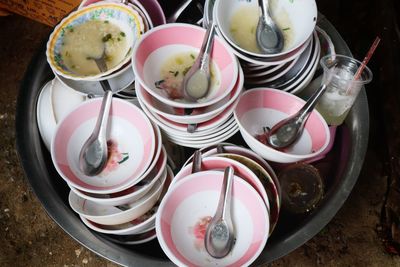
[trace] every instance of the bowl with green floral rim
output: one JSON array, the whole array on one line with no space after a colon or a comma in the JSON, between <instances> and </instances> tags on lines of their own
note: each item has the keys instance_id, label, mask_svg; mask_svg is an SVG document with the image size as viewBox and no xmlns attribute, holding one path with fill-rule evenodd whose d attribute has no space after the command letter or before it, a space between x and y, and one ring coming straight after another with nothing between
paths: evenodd
<instances>
[{"instance_id":1,"label":"bowl with green floral rim","mask_svg":"<svg viewBox=\"0 0 400 267\"><path fill-rule=\"evenodd\" d=\"M104 3L94 4L71 13L60 22L55 28L51 34L47 43L46 56L49 64L53 72L68 79L79 80L99 80L116 71L126 64L130 64L131 57L133 48L135 44L141 37L141 29L143 21L137 13L129 7L123 4L102 2ZM103 57L107 66L107 71L100 72L95 60Z\"/></svg>"}]
</instances>

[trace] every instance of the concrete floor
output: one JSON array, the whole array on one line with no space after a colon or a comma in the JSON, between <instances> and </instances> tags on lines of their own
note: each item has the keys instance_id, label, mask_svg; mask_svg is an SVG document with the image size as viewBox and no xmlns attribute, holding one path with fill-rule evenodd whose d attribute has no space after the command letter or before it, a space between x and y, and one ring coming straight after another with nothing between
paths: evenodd
<instances>
[{"instance_id":1,"label":"concrete floor","mask_svg":"<svg viewBox=\"0 0 400 267\"><path fill-rule=\"evenodd\" d=\"M15 143L15 117L16 101L21 81L31 58L37 50L42 41L46 40L51 28L18 16L0 17L0 78L2 85L0 91L0 236L0 266L115 266L115 265L87 250L65 233L49 218L28 185L18 159ZM375 134L381 126L381 121L379 116L382 104L375 94L369 94L371 117L370 142L364 166L357 183L346 203L330 223L315 237L298 249L267 266L400 266L400 257L388 255L377 231L380 221L381 211L387 186L387 154L382 145L382 136ZM330 2L326 1L318 1L320 11L335 25L350 47L356 58L362 58L376 34L384 34L388 29L378 27L379 23L369 20L371 13L377 11L368 7L369 3L362 1L354 1L350 4L345 1ZM367 87L368 92L382 89L380 80L385 75L379 75L382 69L382 65L386 60L379 48L370 65L376 77L374 83ZM347 25L365 25L366 27L351 27ZM378 2L373 2L376 8ZM344 5L350 8L345 9Z\"/></svg>"}]
</instances>

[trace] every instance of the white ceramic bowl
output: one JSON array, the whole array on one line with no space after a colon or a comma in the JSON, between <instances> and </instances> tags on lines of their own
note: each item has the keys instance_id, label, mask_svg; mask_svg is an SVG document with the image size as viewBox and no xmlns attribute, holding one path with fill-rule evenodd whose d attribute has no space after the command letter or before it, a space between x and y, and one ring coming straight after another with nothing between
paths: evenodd
<instances>
[{"instance_id":1,"label":"white ceramic bowl","mask_svg":"<svg viewBox=\"0 0 400 267\"><path fill-rule=\"evenodd\" d=\"M111 141L110 152L109 160L105 168L99 175L93 176L86 176L80 171L79 164L79 153L84 143L93 131L98 115L102 100L101 98L96 98L83 103L66 116L59 124L52 141L51 152L53 162L58 172L65 181L80 190L91 193L98 193L105 194L117 192L125 189L136 183L147 169L151 163L154 155L156 143L155 136L152 124L142 111L134 105L123 100L113 98L111 106L107 139Z\"/></svg>"},{"instance_id":2,"label":"white ceramic bowl","mask_svg":"<svg viewBox=\"0 0 400 267\"><path fill-rule=\"evenodd\" d=\"M280 29L283 30L284 35L288 35L285 39L285 44L282 52L274 54L265 54L249 51L239 46L232 36L231 29L231 20L235 13L239 12L245 8L251 9L254 13L252 17L242 19L251 19L256 18L259 16L258 1L256 0L243 1L239 0L226 1L222 0L216 0L215 4L214 15L219 30L224 37L231 45L235 50L240 51L241 54L246 54L253 57L268 58L278 57L287 54L301 46L302 46L311 35L315 27L317 19L317 8L315 0L290 1L284 0L278 0L270 1L270 8L271 14ZM258 21L254 19L255 23Z\"/></svg>"},{"instance_id":3,"label":"white ceramic bowl","mask_svg":"<svg viewBox=\"0 0 400 267\"><path fill-rule=\"evenodd\" d=\"M55 132L56 132L57 124L54 114L52 100L52 87L53 81L48 81L42 88L37 101L37 106L36 111L37 121L39 132L44 143L48 150L52 149L51 148L51 141Z\"/></svg>"},{"instance_id":4,"label":"white ceramic bowl","mask_svg":"<svg viewBox=\"0 0 400 267\"><path fill-rule=\"evenodd\" d=\"M71 13L56 26L49 38L46 51L47 60L52 70L56 73L68 79L77 80L97 80L118 70L131 60L132 50L136 42L140 37L140 33L142 25L142 20L138 13L130 8L122 4L112 3L96 3L78 10ZM89 75L82 74L75 70L70 68L66 64L61 52L64 42L65 31L72 31L73 28L84 23L93 20L111 22L119 27L124 34L124 38L127 40L127 45L125 48L123 59L116 65L105 72Z\"/></svg>"},{"instance_id":5,"label":"white ceramic bowl","mask_svg":"<svg viewBox=\"0 0 400 267\"><path fill-rule=\"evenodd\" d=\"M101 205L97 203L80 197L72 191L70 191L69 198L69 204L74 211L88 220L99 224L108 225L114 225L123 224L135 220L150 210L155 204L160 196L166 179L166 174L160 178L164 180L157 180L154 186L141 198L131 203L126 204L122 206Z\"/></svg>"},{"instance_id":6,"label":"white ceramic bowl","mask_svg":"<svg viewBox=\"0 0 400 267\"><path fill-rule=\"evenodd\" d=\"M205 97L193 102L185 100L182 98L172 99L165 89L161 89L156 86L157 82L166 80L161 73L163 68L169 68L165 64L177 57L184 54L191 54L193 59L197 55L200 49L205 32L203 28L187 24L172 23L157 27L145 33L134 49L132 59L135 77L150 94L164 103L175 107L186 108L196 108L211 105L219 101L228 95L234 87L238 74L238 63L235 57L228 47L224 44L217 35L214 40L211 57L211 62L215 67L214 79L217 81L211 85L209 93ZM184 71L178 73L173 77L177 77L173 83L177 83L174 87L180 88L179 80L183 80ZM179 88L174 90L179 93Z\"/></svg>"},{"instance_id":7,"label":"white ceramic bowl","mask_svg":"<svg viewBox=\"0 0 400 267\"><path fill-rule=\"evenodd\" d=\"M288 163L305 160L319 155L329 144L330 134L328 126L322 116L315 110L311 114L305 126L303 133L295 144L287 148L283 151L279 151L268 146L259 141L255 136L263 133L262 128L267 127L271 128L279 121L298 111L304 105L305 101L296 96L286 92L274 89L264 88L255 88L247 91L240 97L239 102L235 110L234 115L239 127L242 136L249 147L264 158L271 161L283 163Z\"/></svg>"},{"instance_id":8,"label":"white ceramic bowl","mask_svg":"<svg viewBox=\"0 0 400 267\"><path fill-rule=\"evenodd\" d=\"M206 251L204 247L204 234L209 218L214 215L217 206L223 179L223 171L205 171L189 175L176 183L169 190L162 201L156 217L156 227L157 237L161 247L170 260L178 266L247 266L255 260L263 250L267 240L269 231L269 221L267 209L262 199L252 186L239 177L234 176L233 183L233 192L231 205L233 222L236 236L236 241L231 251L226 257L219 259L212 258Z\"/></svg>"}]
</instances>

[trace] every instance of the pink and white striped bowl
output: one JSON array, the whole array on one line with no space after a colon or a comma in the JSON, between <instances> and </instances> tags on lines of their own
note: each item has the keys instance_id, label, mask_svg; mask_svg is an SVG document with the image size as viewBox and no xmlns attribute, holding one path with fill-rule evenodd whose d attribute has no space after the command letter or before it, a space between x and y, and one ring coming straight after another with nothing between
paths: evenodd
<instances>
[{"instance_id":1,"label":"pink and white striped bowl","mask_svg":"<svg viewBox=\"0 0 400 267\"><path fill-rule=\"evenodd\" d=\"M177 23L171 23L154 28L144 34L139 42L135 47L133 51L132 64L136 79L151 95L163 102L174 107L187 108L197 108L211 105L221 100L229 94L234 87L238 76L238 63L236 58L228 47L221 40L218 36L215 36L211 56L211 63L215 66L216 72L214 76L217 80L215 86L211 86L209 93L203 98L195 102L191 102L181 99L177 100L173 100L169 98L165 90L156 88L155 82L164 79L161 75L161 70L164 64L172 57L186 52L189 53L198 54L205 34L205 29L193 25Z\"/></svg>"},{"instance_id":2,"label":"pink and white striped bowl","mask_svg":"<svg viewBox=\"0 0 400 267\"><path fill-rule=\"evenodd\" d=\"M192 174L177 182L167 193L161 203L156 218L156 227L157 237L161 247L170 260L179 266L246 266L252 263L262 251L268 239L269 225L269 218L267 209L262 199L252 186L242 179L235 176L233 182L233 192L231 205L233 222L236 236L236 241L231 252L225 258L217 259L210 256L204 248L204 238L207 222L214 214L217 206L223 179L223 171L205 171Z\"/></svg>"},{"instance_id":3,"label":"pink and white striped bowl","mask_svg":"<svg viewBox=\"0 0 400 267\"><path fill-rule=\"evenodd\" d=\"M239 126L241 134L248 146L265 159L281 163L288 163L302 161L316 156L323 152L328 145L330 140L330 132L327 124L321 115L315 109L311 114L299 139L295 144L281 151L275 149L266 145L258 140L255 136L263 133L263 127L267 127L271 128L277 123L298 111L306 102L298 97L289 93L280 90L267 88L255 88L247 91L241 96L234 112L235 118Z\"/></svg>"},{"instance_id":4,"label":"pink and white striped bowl","mask_svg":"<svg viewBox=\"0 0 400 267\"><path fill-rule=\"evenodd\" d=\"M117 192L127 188L134 184L148 168L152 161L155 150L155 136L151 122L141 110L132 104L122 100L113 98L111 106L108 128L107 139L113 144L110 148L110 154L108 162L104 170L98 176L87 176L82 173L79 168L79 153L84 143L93 131L99 112L102 100L100 97L83 103L66 116L59 124L52 141L51 149L52 161L61 177L72 186L80 190L91 193L100 193L104 194Z\"/></svg>"}]
</instances>

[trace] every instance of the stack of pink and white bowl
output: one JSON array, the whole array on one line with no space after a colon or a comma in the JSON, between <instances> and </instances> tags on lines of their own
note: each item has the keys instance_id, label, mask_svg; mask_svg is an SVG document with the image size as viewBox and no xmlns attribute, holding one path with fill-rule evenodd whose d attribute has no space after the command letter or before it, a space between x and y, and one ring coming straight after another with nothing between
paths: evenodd
<instances>
[{"instance_id":1,"label":"stack of pink and white bowl","mask_svg":"<svg viewBox=\"0 0 400 267\"><path fill-rule=\"evenodd\" d=\"M280 208L280 189L278 181L274 172L267 162L261 158L251 150L230 144L220 144L224 153L219 153L215 145L202 149L201 169L197 172L192 173L191 157L172 181L170 188L161 203L156 220L156 227L157 237L162 248L168 257L176 264L180 266L214 266L218 265L225 266L247 266L260 254L264 247L277 222ZM232 167L235 175L233 184L231 209L236 240L232 250L227 256L221 259L212 258L206 251L204 245L205 232L210 221L215 212L218 202L224 174L223 170L228 167Z\"/></svg>"},{"instance_id":2,"label":"stack of pink and white bowl","mask_svg":"<svg viewBox=\"0 0 400 267\"><path fill-rule=\"evenodd\" d=\"M82 103L61 120L53 137L51 147L51 154L54 165L59 174L68 184L71 189L69 197L69 202L73 210L79 214L86 225L93 230L107 234L120 235L134 235L146 236L145 240L139 238L136 242L142 242L155 238L155 214L164 191L168 188L169 182L173 177L172 171L167 166L167 156L162 144L161 134L158 127L152 124L145 114L136 106L124 100L116 99L112 100L107 137L108 155L107 164L100 174L93 176L87 176L79 168L79 154L86 139L90 136L96 122L102 99L96 98Z\"/></svg>"},{"instance_id":3,"label":"stack of pink and white bowl","mask_svg":"<svg viewBox=\"0 0 400 267\"><path fill-rule=\"evenodd\" d=\"M222 142L232 136L239 130L232 115L243 88L244 76L235 56L217 35L213 44L211 59L211 84L209 92L206 96L195 101L190 101L184 98L181 87L182 80L185 74L192 65L198 54L206 31L200 27L186 24L173 23L154 28L146 33L135 47L133 54L133 67L136 79L135 86L138 99L144 111L152 121L158 125L169 140L183 146L197 148Z\"/></svg>"},{"instance_id":4,"label":"stack of pink and white bowl","mask_svg":"<svg viewBox=\"0 0 400 267\"><path fill-rule=\"evenodd\" d=\"M283 33L284 37L284 46L282 52L271 54L266 54L261 52L256 42L256 31L260 12L258 1L254 0L245 1L237 0L228 1L216 0L212 9L205 8L204 25L207 25L211 12L214 20L217 25L217 32L225 43L230 46L233 52L239 59L244 71L245 83L246 88L265 86L279 89L294 93L303 89L311 80L318 65L320 46L317 36L314 31L317 19L317 8L315 0L295 1L277 0L270 3L270 11L274 20Z\"/></svg>"}]
</instances>

